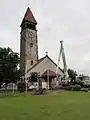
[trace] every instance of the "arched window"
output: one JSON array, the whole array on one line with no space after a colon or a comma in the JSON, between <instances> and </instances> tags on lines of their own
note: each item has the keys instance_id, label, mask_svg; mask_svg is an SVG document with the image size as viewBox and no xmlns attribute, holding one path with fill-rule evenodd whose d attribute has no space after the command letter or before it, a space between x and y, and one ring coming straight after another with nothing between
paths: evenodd
<instances>
[{"instance_id":1,"label":"arched window","mask_svg":"<svg viewBox=\"0 0 90 120\"><path fill-rule=\"evenodd\" d=\"M31 65L33 65L33 60L31 60Z\"/></svg>"},{"instance_id":2,"label":"arched window","mask_svg":"<svg viewBox=\"0 0 90 120\"><path fill-rule=\"evenodd\" d=\"M30 43L30 47L33 47L33 43Z\"/></svg>"}]
</instances>

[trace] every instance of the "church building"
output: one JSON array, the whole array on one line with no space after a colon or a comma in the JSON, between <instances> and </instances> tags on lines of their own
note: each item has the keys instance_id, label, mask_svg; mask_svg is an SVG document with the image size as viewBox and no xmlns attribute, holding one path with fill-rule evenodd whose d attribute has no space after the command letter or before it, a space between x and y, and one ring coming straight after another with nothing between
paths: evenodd
<instances>
[{"instance_id":1,"label":"church building","mask_svg":"<svg viewBox=\"0 0 90 120\"><path fill-rule=\"evenodd\" d=\"M21 26L21 30L20 47L20 64L21 76L25 76L25 78L29 78L32 72L36 72L41 74L40 75L45 81L45 79L49 79L51 83L51 81L56 77L56 73L57 65L48 55L47 53L43 58L40 58L39 60L38 55L38 43L37 30L36 28L37 22L29 7L28 8L23 19L20 28ZM63 77L63 71L60 67L58 71L59 76Z\"/></svg>"}]
</instances>

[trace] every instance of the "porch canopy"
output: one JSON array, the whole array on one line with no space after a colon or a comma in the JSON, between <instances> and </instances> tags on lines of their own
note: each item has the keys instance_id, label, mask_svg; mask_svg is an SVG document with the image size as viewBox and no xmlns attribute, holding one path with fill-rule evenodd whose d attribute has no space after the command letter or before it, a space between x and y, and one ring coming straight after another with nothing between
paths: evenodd
<instances>
[{"instance_id":1,"label":"porch canopy","mask_svg":"<svg viewBox=\"0 0 90 120\"><path fill-rule=\"evenodd\" d=\"M42 75L42 77L47 77L48 76L53 78L56 77L56 73L49 69L45 71Z\"/></svg>"}]
</instances>

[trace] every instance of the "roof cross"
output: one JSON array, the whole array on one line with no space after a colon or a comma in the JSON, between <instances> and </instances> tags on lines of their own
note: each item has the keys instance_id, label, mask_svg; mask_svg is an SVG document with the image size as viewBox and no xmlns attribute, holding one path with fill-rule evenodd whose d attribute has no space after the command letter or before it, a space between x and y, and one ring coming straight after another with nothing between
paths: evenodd
<instances>
[{"instance_id":1,"label":"roof cross","mask_svg":"<svg viewBox=\"0 0 90 120\"><path fill-rule=\"evenodd\" d=\"M46 55L48 55L48 52L46 50Z\"/></svg>"}]
</instances>

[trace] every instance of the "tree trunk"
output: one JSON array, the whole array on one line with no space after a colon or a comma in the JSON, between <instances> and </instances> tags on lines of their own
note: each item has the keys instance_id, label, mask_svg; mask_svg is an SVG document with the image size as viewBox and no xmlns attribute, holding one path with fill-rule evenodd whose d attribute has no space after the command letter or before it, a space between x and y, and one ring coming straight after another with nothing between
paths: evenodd
<instances>
[{"instance_id":1,"label":"tree trunk","mask_svg":"<svg viewBox=\"0 0 90 120\"><path fill-rule=\"evenodd\" d=\"M27 96L27 81L25 81L25 87L26 89L25 90Z\"/></svg>"},{"instance_id":2,"label":"tree trunk","mask_svg":"<svg viewBox=\"0 0 90 120\"><path fill-rule=\"evenodd\" d=\"M7 95L7 84L5 84L5 95Z\"/></svg>"},{"instance_id":3,"label":"tree trunk","mask_svg":"<svg viewBox=\"0 0 90 120\"><path fill-rule=\"evenodd\" d=\"M15 83L13 83L13 89L12 93L15 94Z\"/></svg>"}]
</instances>

